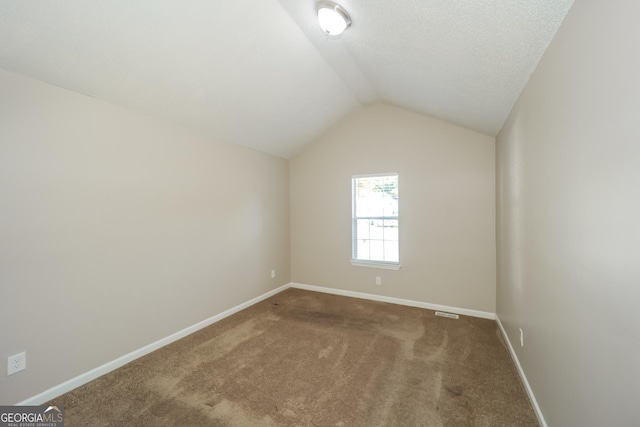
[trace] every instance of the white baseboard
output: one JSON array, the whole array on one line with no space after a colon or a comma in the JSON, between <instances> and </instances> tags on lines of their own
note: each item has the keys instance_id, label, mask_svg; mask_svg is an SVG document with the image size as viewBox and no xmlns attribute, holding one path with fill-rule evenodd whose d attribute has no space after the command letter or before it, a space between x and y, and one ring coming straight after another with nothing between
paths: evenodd
<instances>
[{"instance_id":1,"label":"white baseboard","mask_svg":"<svg viewBox=\"0 0 640 427\"><path fill-rule=\"evenodd\" d=\"M506 332L498 316L496 314L496 320L498 324L503 337L507 345L512 358L516 366L521 379L530 400L535 413L541 427L547 427L547 424L545 420L542 412L539 406L522 367Z\"/></svg>"},{"instance_id":2,"label":"white baseboard","mask_svg":"<svg viewBox=\"0 0 640 427\"><path fill-rule=\"evenodd\" d=\"M294 283L288 283L250 300L168 336L102 365L62 383L34 396L17 403L17 405L40 405L89 382L143 356L221 320L291 287L301 289L358 298L409 306L449 312L464 315L489 319L497 318L494 313L473 310L434 304L397 298L317 286ZM512 351L519 370L524 377L517 359ZM535 403L529 388L527 390ZM536 403L534 407L539 411Z\"/></svg>"},{"instance_id":3,"label":"white baseboard","mask_svg":"<svg viewBox=\"0 0 640 427\"><path fill-rule=\"evenodd\" d=\"M310 285L295 283L290 283L291 287L300 289L333 294L369 300L384 302L439 311L444 311L457 314L494 320L496 317L495 313L474 310L422 302L378 295L344 290L319 286Z\"/></svg>"},{"instance_id":4,"label":"white baseboard","mask_svg":"<svg viewBox=\"0 0 640 427\"><path fill-rule=\"evenodd\" d=\"M128 363L210 325L291 287L289 283L275 289L234 307L150 344L104 364L98 367L53 387L41 393L20 402L16 405L40 405L74 389L110 372Z\"/></svg>"}]
</instances>

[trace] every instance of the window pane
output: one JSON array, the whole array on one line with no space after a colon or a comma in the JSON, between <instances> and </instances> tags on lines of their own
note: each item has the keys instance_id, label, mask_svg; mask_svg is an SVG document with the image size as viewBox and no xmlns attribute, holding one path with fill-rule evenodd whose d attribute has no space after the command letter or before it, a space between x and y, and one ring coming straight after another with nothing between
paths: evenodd
<instances>
[{"instance_id":1,"label":"window pane","mask_svg":"<svg viewBox=\"0 0 640 427\"><path fill-rule=\"evenodd\" d=\"M384 244L382 240L370 240L370 248L369 259L373 261L384 261Z\"/></svg>"},{"instance_id":2,"label":"window pane","mask_svg":"<svg viewBox=\"0 0 640 427\"><path fill-rule=\"evenodd\" d=\"M384 237L384 232L383 221L381 220L370 220L370 238L373 239L377 239L382 240Z\"/></svg>"},{"instance_id":3,"label":"window pane","mask_svg":"<svg viewBox=\"0 0 640 427\"><path fill-rule=\"evenodd\" d=\"M384 252L385 261L390 262L399 262L399 246L397 241L385 241Z\"/></svg>"},{"instance_id":4,"label":"window pane","mask_svg":"<svg viewBox=\"0 0 640 427\"><path fill-rule=\"evenodd\" d=\"M369 240L357 240L357 242L356 255L357 259L361 259L366 260L370 259L370 249Z\"/></svg>"},{"instance_id":5,"label":"window pane","mask_svg":"<svg viewBox=\"0 0 640 427\"><path fill-rule=\"evenodd\" d=\"M360 217L367 216L371 217L382 216L397 216L398 210L397 176L382 176L380 177L373 177L355 178L354 180L356 203L356 216Z\"/></svg>"},{"instance_id":6,"label":"window pane","mask_svg":"<svg viewBox=\"0 0 640 427\"><path fill-rule=\"evenodd\" d=\"M398 221L396 220L384 220L384 240L398 241Z\"/></svg>"},{"instance_id":7,"label":"window pane","mask_svg":"<svg viewBox=\"0 0 640 427\"><path fill-rule=\"evenodd\" d=\"M370 220L357 220L357 235L356 237L358 240L363 239L369 239L370 237Z\"/></svg>"},{"instance_id":8,"label":"window pane","mask_svg":"<svg viewBox=\"0 0 640 427\"><path fill-rule=\"evenodd\" d=\"M368 202L370 195L371 191L370 178L356 178L355 181L356 207L356 215L360 217L366 216L370 216L370 203Z\"/></svg>"}]
</instances>

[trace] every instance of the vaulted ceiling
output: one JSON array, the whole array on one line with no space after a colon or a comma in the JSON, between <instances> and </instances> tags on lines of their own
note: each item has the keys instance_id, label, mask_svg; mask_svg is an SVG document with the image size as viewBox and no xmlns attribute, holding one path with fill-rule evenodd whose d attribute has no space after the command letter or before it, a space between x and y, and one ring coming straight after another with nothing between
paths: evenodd
<instances>
[{"instance_id":1,"label":"vaulted ceiling","mask_svg":"<svg viewBox=\"0 0 640 427\"><path fill-rule=\"evenodd\" d=\"M220 139L286 158L294 156L312 139L362 105L383 101L494 136L498 131L574 0L338 0L352 17L353 25L340 36L326 36L318 26L315 11L316 0L41 0L37 1L5 0L0 3L0 67L150 115L177 122Z\"/></svg>"}]
</instances>

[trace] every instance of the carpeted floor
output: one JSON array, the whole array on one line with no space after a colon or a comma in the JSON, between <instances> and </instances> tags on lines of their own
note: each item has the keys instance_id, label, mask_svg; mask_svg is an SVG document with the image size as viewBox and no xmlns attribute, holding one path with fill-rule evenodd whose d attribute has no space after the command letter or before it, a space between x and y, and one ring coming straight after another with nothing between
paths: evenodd
<instances>
[{"instance_id":1,"label":"carpeted floor","mask_svg":"<svg viewBox=\"0 0 640 427\"><path fill-rule=\"evenodd\" d=\"M65 407L66 426L410 426L538 426L535 416L494 321L462 316L457 320L436 317L433 311L294 289L289 289L228 318L148 355L50 402Z\"/></svg>"}]
</instances>

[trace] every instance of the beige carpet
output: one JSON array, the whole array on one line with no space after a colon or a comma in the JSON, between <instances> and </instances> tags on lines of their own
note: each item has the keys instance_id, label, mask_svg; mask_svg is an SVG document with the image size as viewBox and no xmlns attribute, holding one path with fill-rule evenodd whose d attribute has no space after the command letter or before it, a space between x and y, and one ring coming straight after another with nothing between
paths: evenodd
<instances>
[{"instance_id":1,"label":"beige carpet","mask_svg":"<svg viewBox=\"0 0 640 427\"><path fill-rule=\"evenodd\" d=\"M459 320L436 317L433 311L293 289L290 289L140 359L50 402L65 406L66 426L426 426L538 426L537 421L494 321L461 316Z\"/></svg>"}]
</instances>

